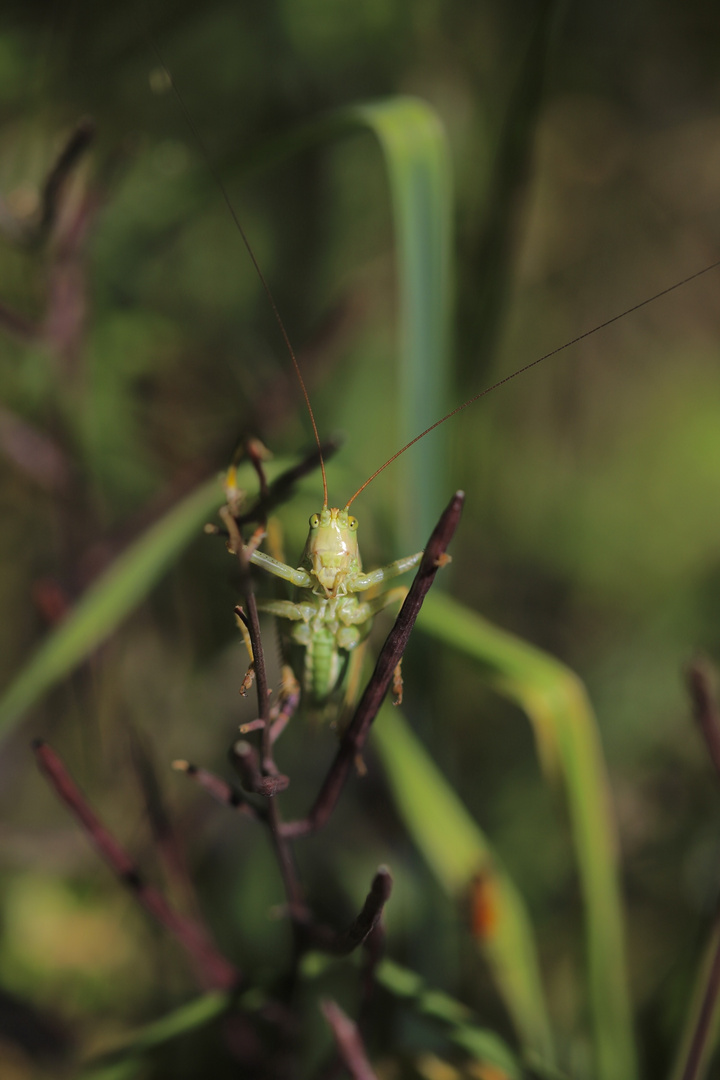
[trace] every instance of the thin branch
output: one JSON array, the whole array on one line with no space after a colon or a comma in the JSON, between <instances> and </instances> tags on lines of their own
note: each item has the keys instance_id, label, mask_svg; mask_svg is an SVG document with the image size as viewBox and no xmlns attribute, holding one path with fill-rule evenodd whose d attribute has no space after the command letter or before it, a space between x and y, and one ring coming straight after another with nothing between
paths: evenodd
<instances>
[{"instance_id":1,"label":"thin branch","mask_svg":"<svg viewBox=\"0 0 720 1080\"><path fill-rule=\"evenodd\" d=\"M718 707L716 685L716 673L707 658L699 657L689 665L686 672L687 683L693 707L693 715L703 736L709 755L717 773L720 775L720 711Z\"/></svg>"},{"instance_id":2,"label":"thin branch","mask_svg":"<svg viewBox=\"0 0 720 1080\"><path fill-rule=\"evenodd\" d=\"M200 905L188 866L184 844L170 817L159 781L149 742L131 723L129 727L130 750L146 809L152 835L158 852L170 879L180 891L185 906L199 919Z\"/></svg>"},{"instance_id":3,"label":"thin branch","mask_svg":"<svg viewBox=\"0 0 720 1080\"><path fill-rule=\"evenodd\" d=\"M304 895L291 848L283 836L282 829L283 824L275 795L288 786L288 778L279 774L272 755L271 726L272 717L269 701L269 691L257 609L248 562L241 544L236 553L241 569L245 606L245 622L251 641L257 691L259 719L263 722L261 733L261 759L259 769L253 748L244 739L235 744L232 751L240 768L256 786L250 788L268 797L266 820L271 834L273 846L282 878L289 910L292 919L296 960L301 955L303 944L302 921L306 919Z\"/></svg>"},{"instance_id":4,"label":"thin branch","mask_svg":"<svg viewBox=\"0 0 720 1080\"><path fill-rule=\"evenodd\" d=\"M328 440L312 450L308 455L294 466L284 472L268 485L266 496L258 498L254 504L245 512L235 517L236 524L240 526L262 520L279 505L286 501L292 494L296 483L319 467L321 454L325 463L337 452L339 445L337 441Z\"/></svg>"},{"instance_id":5,"label":"thin branch","mask_svg":"<svg viewBox=\"0 0 720 1080\"><path fill-rule=\"evenodd\" d=\"M276 772L266 775L261 771L257 752L253 746L243 738L235 742L230 749L230 758L239 775L246 790L270 799L288 787L290 779ZM263 730L267 726L263 721Z\"/></svg>"},{"instance_id":6,"label":"thin branch","mask_svg":"<svg viewBox=\"0 0 720 1080\"><path fill-rule=\"evenodd\" d=\"M338 935L326 927L311 927L308 932L313 946L338 956L348 955L365 942L379 924L386 904L392 892L392 879L389 869L383 866L376 873L361 911L346 930Z\"/></svg>"},{"instance_id":7,"label":"thin branch","mask_svg":"<svg viewBox=\"0 0 720 1080\"><path fill-rule=\"evenodd\" d=\"M41 335L40 328L32 321L13 311L4 304L0 304L0 328L14 338L23 343L28 344L40 339Z\"/></svg>"},{"instance_id":8,"label":"thin branch","mask_svg":"<svg viewBox=\"0 0 720 1080\"><path fill-rule=\"evenodd\" d=\"M334 1001L327 999L321 1002L321 1009L332 1031L340 1058L354 1080L377 1080L377 1075L372 1068L369 1061L357 1026Z\"/></svg>"},{"instance_id":9,"label":"thin branch","mask_svg":"<svg viewBox=\"0 0 720 1080\"><path fill-rule=\"evenodd\" d=\"M269 488L263 462L270 454L258 439L248 439L246 446L246 453L255 471L258 478L260 493L260 500L266 502L269 495Z\"/></svg>"},{"instance_id":10,"label":"thin branch","mask_svg":"<svg viewBox=\"0 0 720 1080\"><path fill-rule=\"evenodd\" d=\"M334 760L313 806L305 819L286 823L281 827L285 837L295 837L308 834L322 827L331 815L350 773L354 761L362 751L374 720L390 685L395 668L402 656L421 606L439 568L445 560L445 552L459 523L464 499L464 492L456 492L441 517L431 536L414 580L396 621L379 655L373 675L365 690L353 717L342 738Z\"/></svg>"},{"instance_id":11,"label":"thin branch","mask_svg":"<svg viewBox=\"0 0 720 1080\"><path fill-rule=\"evenodd\" d=\"M44 433L7 409L0 407L0 450L19 468L28 476L45 489L52 492L58 492L66 489L72 468L65 453L58 444ZM2 324L2 312L0 308L0 328Z\"/></svg>"},{"instance_id":12,"label":"thin branch","mask_svg":"<svg viewBox=\"0 0 720 1080\"><path fill-rule=\"evenodd\" d=\"M682 1072L678 1074L682 1080L696 1080L705 1075L707 1062L706 1055L710 1049L708 1044L713 1031L720 987L720 912L716 912L711 934L711 957L707 970L706 979L699 1005L695 1017L695 1024L687 1051L687 1055Z\"/></svg>"},{"instance_id":13,"label":"thin branch","mask_svg":"<svg viewBox=\"0 0 720 1080\"><path fill-rule=\"evenodd\" d=\"M383 921L379 919L363 943L363 956L361 987L361 996L359 1006L359 1024L363 1029L376 988L376 969L385 955L386 936Z\"/></svg>"},{"instance_id":14,"label":"thin branch","mask_svg":"<svg viewBox=\"0 0 720 1080\"><path fill-rule=\"evenodd\" d=\"M374 930L381 920L385 905L390 899L393 883L389 869L382 865L375 874L370 890L361 911L343 936L339 939L337 951L341 953L349 953L362 944Z\"/></svg>"},{"instance_id":15,"label":"thin branch","mask_svg":"<svg viewBox=\"0 0 720 1080\"><path fill-rule=\"evenodd\" d=\"M715 1022L720 992L720 907L716 907L707 953L709 959L703 963L705 981L696 1003L692 1003L687 1029L691 1034L682 1054L685 1060L673 1073L683 1080L696 1080L705 1074L707 1063L706 1059ZM699 657L689 665L686 672L687 684L693 707L693 713L716 771L720 775L720 714L717 703L715 670L707 659Z\"/></svg>"},{"instance_id":16,"label":"thin branch","mask_svg":"<svg viewBox=\"0 0 720 1080\"><path fill-rule=\"evenodd\" d=\"M184 773L210 794L216 801L239 811L256 820L260 817L258 810L248 801L239 789L208 770L190 763L184 760L177 760L172 763L172 767L176 770Z\"/></svg>"},{"instance_id":17,"label":"thin branch","mask_svg":"<svg viewBox=\"0 0 720 1080\"><path fill-rule=\"evenodd\" d=\"M144 881L135 863L99 819L55 752L43 740L35 740L33 747L39 766L59 797L77 818L98 851L124 885L132 891L141 905L174 936L193 961L200 983L207 989L227 990L237 986L240 980L240 972L218 951L206 929L196 921L177 912L167 901L158 889Z\"/></svg>"},{"instance_id":18,"label":"thin branch","mask_svg":"<svg viewBox=\"0 0 720 1080\"><path fill-rule=\"evenodd\" d=\"M71 133L46 179L42 192L40 217L37 225L27 239L34 246L41 246L49 235L56 221L63 190L71 174L94 140L97 131L93 120L86 118L79 121Z\"/></svg>"}]
</instances>

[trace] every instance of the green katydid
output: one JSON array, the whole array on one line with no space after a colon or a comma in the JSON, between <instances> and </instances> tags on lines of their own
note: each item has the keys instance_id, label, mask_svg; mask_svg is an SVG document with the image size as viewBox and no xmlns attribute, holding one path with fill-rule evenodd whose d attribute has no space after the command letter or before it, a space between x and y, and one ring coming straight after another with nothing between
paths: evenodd
<instances>
[{"instance_id":1,"label":"green katydid","mask_svg":"<svg viewBox=\"0 0 720 1080\"><path fill-rule=\"evenodd\" d=\"M383 609L403 599L407 589L401 586L386 590L373 599L360 601L357 594L382 585L416 566L422 557L422 551L400 559L367 573L363 572L357 538L358 520L349 511L350 500L344 509L328 506L323 466L325 496L322 511L310 516L308 536L299 567L294 568L258 550L251 552L250 562L295 586L298 593L295 600L273 600L259 603L260 610L291 622L290 640L303 648L304 656L302 672L298 672L304 693L312 706L324 706L342 683L350 653L370 634L374 616ZM396 680L396 698L400 696L399 671Z\"/></svg>"},{"instance_id":2,"label":"green katydid","mask_svg":"<svg viewBox=\"0 0 720 1080\"><path fill-rule=\"evenodd\" d=\"M351 653L369 636L375 615L386 607L401 602L407 591L403 586L393 587L368 600L360 600L357 595L384 584L418 565L423 555L421 551L369 572L363 572L358 543L358 519L349 513L350 504L378 474L408 447L403 448L379 468L355 493L343 509L328 506L328 487L318 430L296 357L283 329L290 354L306 402L319 452L323 487L323 508L310 516L307 541L298 567L294 567L258 550L254 543L245 549L251 563L296 587L296 598L264 601L258 604L259 610L292 623L288 635L291 645L300 647L302 658L301 669L295 672L309 706L316 709L328 704L342 685ZM401 699L402 680L398 669L395 680L396 702ZM238 540L234 537L230 547L234 550ZM228 487L233 488L232 469Z\"/></svg>"}]
</instances>

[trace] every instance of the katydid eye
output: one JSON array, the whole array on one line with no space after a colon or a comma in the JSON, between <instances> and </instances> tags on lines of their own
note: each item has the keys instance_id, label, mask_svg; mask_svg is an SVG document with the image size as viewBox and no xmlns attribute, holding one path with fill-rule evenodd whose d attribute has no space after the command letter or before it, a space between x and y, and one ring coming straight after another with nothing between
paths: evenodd
<instances>
[{"instance_id":1,"label":"katydid eye","mask_svg":"<svg viewBox=\"0 0 720 1080\"><path fill-rule=\"evenodd\" d=\"M309 523L310 527L313 529L317 529L320 523L320 516L316 513L310 516Z\"/></svg>"},{"instance_id":2,"label":"katydid eye","mask_svg":"<svg viewBox=\"0 0 720 1080\"><path fill-rule=\"evenodd\" d=\"M358 519L351 515L348 520L348 525L351 530L356 530L358 527Z\"/></svg>"}]
</instances>

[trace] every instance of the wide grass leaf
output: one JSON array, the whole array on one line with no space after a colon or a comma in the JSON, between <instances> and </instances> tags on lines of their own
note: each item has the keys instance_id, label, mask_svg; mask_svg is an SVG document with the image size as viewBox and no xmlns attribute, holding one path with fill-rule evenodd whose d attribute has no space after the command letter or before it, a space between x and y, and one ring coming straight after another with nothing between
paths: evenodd
<instances>
[{"instance_id":1,"label":"wide grass leaf","mask_svg":"<svg viewBox=\"0 0 720 1080\"><path fill-rule=\"evenodd\" d=\"M306 148L367 132L378 140L387 177L396 242L395 257L400 302L398 315L399 337L397 390L399 443L408 442L436 420L448 399L450 316L452 308L452 175L450 150L438 112L428 103L412 96L399 95L337 109L272 140L249 158L248 167L258 172ZM442 502L443 456L439 439L420 442L398 467L403 475L397 486L401 493L397 516L404 534L399 539L404 547L411 546L415 537L429 534L434 523L436 507Z\"/></svg>"},{"instance_id":2,"label":"wide grass leaf","mask_svg":"<svg viewBox=\"0 0 720 1080\"><path fill-rule=\"evenodd\" d=\"M219 480L214 478L194 490L130 545L88 589L65 619L44 641L0 698L0 733L4 733L57 682L65 677L112 633L143 599L224 500ZM238 469L238 484L250 486L254 474L248 464ZM276 459L267 470L270 480L289 464Z\"/></svg>"},{"instance_id":3,"label":"wide grass leaf","mask_svg":"<svg viewBox=\"0 0 720 1080\"><path fill-rule=\"evenodd\" d=\"M595 1037L597 1072L601 1080L632 1080L637 1074L627 976L621 900L617 866L617 842L611 813L608 781L596 722L581 680L561 663L540 650L493 625L448 596L435 592L429 595L417 621L425 632L481 664L489 685L521 707L533 725L539 756L546 775L561 782L566 795L586 914L589 986Z\"/></svg>"},{"instance_id":4,"label":"wide grass leaf","mask_svg":"<svg viewBox=\"0 0 720 1080\"><path fill-rule=\"evenodd\" d=\"M386 165L391 194L400 298L399 322L400 334L398 398L400 414L400 443L408 442L437 419L446 402L451 298L451 258L452 186L450 152L439 116L429 104L414 97L397 97L348 108L348 119L366 125L378 139ZM407 494L398 512L404 534L399 537L402 547L412 546L412 537L429 535L434 523L433 510L441 501L442 455L437 439L422 442L403 461L404 478L397 488Z\"/></svg>"},{"instance_id":5,"label":"wide grass leaf","mask_svg":"<svg viewBox=\"0 0 720 1080\"><path fill-rule=\"evenodd\" d=\"M410 832L440 884L452 897L467 898L477 883L492 891L492 916L482 935L482 946L498 986L523 1043L524 1050L542 1063L551 1064L554 1055L531 925L523 900L501 865L484 834L397 710L385 706L374 731L374 746L379 750L397 806Z\"/></svg>"}]
</instances>

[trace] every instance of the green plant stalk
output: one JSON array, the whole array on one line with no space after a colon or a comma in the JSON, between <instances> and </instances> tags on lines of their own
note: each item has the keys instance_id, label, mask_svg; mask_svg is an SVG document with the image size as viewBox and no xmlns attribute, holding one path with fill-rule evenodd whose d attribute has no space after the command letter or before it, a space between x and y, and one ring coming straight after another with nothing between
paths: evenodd
<instances>
[{"instance_id":1,"label":"green plant stalk","mask_svg":"<svg viewBox=\"0 0 720 1080\"><path fill-rule=\"evenodd\" d=\"M670 1076L672 1080L703 1080L707 1073L717 1042L720 1025L720 997L718 993L718 967L720 963L720 918L717 917L697 971L696 979L690 1001L676 1060Z\"/></svg>"},{"instance_id":2,"label":"green plant stalk","mask_svg":"<svg viewBox=\"0 0 720 1080\"><path fill-rule=\"evenodd\" d=\"M439 115L433 107L419 98L401 95L334 110L264 145L248 158L247 171L263 171L292 155L312 147L369 131L379 142L389 186L396 239L396 268L400 299L399 311L398 394L400 404L399 443L407 442L435 421L448 398L450 323L452 304L452 184L450 151ZM412 550L417 537L429 535L443 500L443 453L437 439L420 443L398 467L403 473L398 504L401 549Z\"/></svg>"},{"instance_id":3,"label":"green plant stalk","mask_svg":"<svg viewBox=\"0 0 720 1080\"><path fill-rule=\"evenodd\" d=\"M528 1057L549 1065L555 1061L531 924L522 898L491 848L489 842L397 710L385 705L374 728L373 745L380 753L397 806L410 832L442 887L454 898L461 898L469 892L477 875L487 875L492 882L497 925L484 937L483 950Z\"/></svg>"},{"instance_id":4,"label":"green plant stalk","mask_svg":"<svg viewBox=\"0 0 720 1080\"><path fill-rule=\"evenodd\" d=\"M479 1062L501 1069L506 1080L521 1080L522 1072L515 1057L499 1036L473 1022L473 1014L466 1006L450 996L427 985L421 976L389 959L385 959L376 968L375 977L379 984L397 997L409 999L419 1013L445 1025L450 1039Z\"/></svg>"},{"instance_id":5,"label":"green plant stalk","mask_svg":"<svg viewBox=\"0 0 720 1080\"><path fill-rule=\"evenodd\" d=\"M450 150L437 112L424 101L411 97L398 97L349 108L349 120L356 118L376 136L384 157L391 194L395 230L400 298L399 319L398 398L400 405L399 441L405 444L437 419L447 403L447 380L452 298L451 251L452 219L452 184ZM399 542L402 550L412 550L416 537L429 535L436 518L436 507L442 504L443 454L437 439L421 441L400 465L405 477L399 484Z\"/></svg>"},{"instance_id":6,"label":"green plant stalk","mask_svg":"<svg viewBox=\"0 0 720 1080\"><path fill-rule=\"evenodd\" d=\"M0 735L7 733L28 709L39 701L50 688L68 675L110 635L144 598L223 502L222 488L216 477L194 490L134 541L84 593L65 619L43 641L0 698ZM256 481L251 465L244 463L238 470L238 485L251 487ZM267 470L270 481L291 464L285 460L275 460Z\"/></svg>"},{"instance_id":7,"label":"green plant stalk","mask_svg":"<svg viewBox=\"0 0 720 1080\"><path fill-rule=\"evenodd\" d=\"M228 1010L232 1001L232 994L214 992L203 995L133 1032L111 1050L86 1063L79 1075L77 1080L118 1080L127 1076L133 1076L142 1064L141 1059L147 1052L208 1024Z\"/></svg>"},{"instance_id":8,"label":"green plant stalk","mask_svg":"<svg viewBox=\"0 0 720 1080\"><path fill-rule=\"evenodd\" d=\"M586 915L589 993L593 1022L598 1080L631 1080L638 1075L627 978L621 896L618 877L616 836L610 809L609 789L596 722L579 677L554 658L493 625L449 597L436 591L428 597L417 623L429 635L481 664L489 685L522 708L532 723L541 764L548 779L561 782L566 795Z\"/></svg>"}]
</instances>

